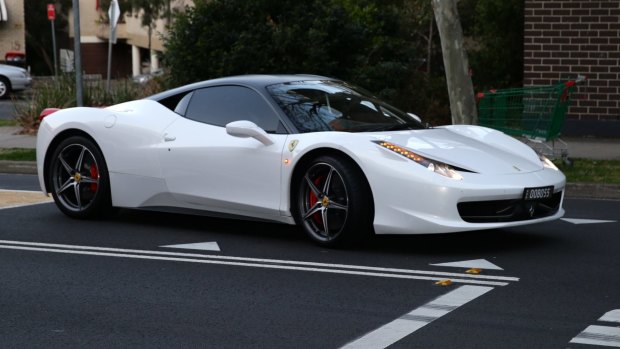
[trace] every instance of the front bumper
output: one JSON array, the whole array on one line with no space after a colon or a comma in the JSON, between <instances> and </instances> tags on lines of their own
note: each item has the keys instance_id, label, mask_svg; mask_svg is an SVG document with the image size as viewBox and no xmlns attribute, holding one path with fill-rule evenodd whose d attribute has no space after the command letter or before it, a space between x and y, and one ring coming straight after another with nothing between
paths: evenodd
<instances>
[{"instance_id":1,"label":"front bumper","mask_svg":"<svg viewBox=\"0 0 620 349\"><path fill-rule=\"evenodd\" d=\"M565 183L565 177L561 172L549 169L526 173L502 175L484 175L472 173L462 173L464 180L451 180L430 172L421 178L412 179L411 167L407 170L391 171L387 179L385 172L383 180L375 180L371 173L368 177L372 189L375 205L374 229L376 234L430 234L500 228L531 224L558 219L564 215L562 207ZM537 203L532 211L531 202L522 202L524 188L554 186L554 194L549 202Z\"/></svg>"},{"instance_id":2,"label":"front bumper","mask_svg":"<svg viewBox=\"0 0 620 349\"><path fill-rule=\"evenodd\" d=\"M18 91L23 90L31 86L32 84L32 79L30 76L20 77L22 76L18 77L11 77L10 82L11 80L11 86L13 91Z\"/></svg>"}]
</instances>

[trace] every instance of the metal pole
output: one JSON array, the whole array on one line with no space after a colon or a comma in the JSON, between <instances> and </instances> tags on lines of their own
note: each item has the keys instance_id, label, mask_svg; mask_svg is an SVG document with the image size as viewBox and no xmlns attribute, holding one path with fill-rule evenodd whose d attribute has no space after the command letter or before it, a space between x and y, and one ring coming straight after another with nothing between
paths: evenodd
<instances>
[{"instance_id":1,"label":"metal pole","mask_svg":"<svg viewBox=\"0 0 620 349\"><path fill-rule=\"evenodd\" d=\"M83 106L82 75L81 66L81 44L80 23L79 4L79 0L72 0L74 16L74 50L75 62L76 84L76 103L78 107Z\"/></svg>"},{"instance_id":2,"label":"metal pole","mask_svg":"<svg viewBox=\"0 0 620 349\"><path fill-rule=\"evenodd\" d=\"M108 49L108 54L107 77L107 91L110 92L111 67L112 57L112 44L115 27L112 22L114 17L115 17L115 13L114 6L110 6L110 13L111 11L109 18L110 29Z\"/></svg>"},{"instance_id":3,"label":"metal pole","mask_svg":"<svg viewBox=\"0 0 620 349\"><path fill-rule=\"evenodd\" d=\"M52 37L53 47L54 70L54 75L57 76L58 74L57 54L56 42L55 33L55 26L54 24L55 20L51 20Z\"/></svg>"}]
</instances>

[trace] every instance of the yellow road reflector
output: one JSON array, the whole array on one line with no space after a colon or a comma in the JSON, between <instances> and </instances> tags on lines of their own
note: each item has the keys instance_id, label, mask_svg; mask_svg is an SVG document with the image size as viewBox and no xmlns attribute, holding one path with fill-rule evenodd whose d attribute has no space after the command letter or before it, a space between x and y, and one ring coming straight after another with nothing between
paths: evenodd
<instances>
[{"instance_id":1,"label":"yellow road reflector","mask_svg":"<svg viewBox=\"0 0 620 349\"><path fill-rule=\"evenodd\" d=\"M482 271L482 269L478 268L473 268L466 270L466 273L473 274L480 274Z\"/></svg>"},{"instance_id":2,"label":"yellow road reflector","mask_svg":"<svg viewBox=\"0 0 620 349\"><path fill-rule=\"evenodd\" d=\"M29 191L20 191L4 190L0 190L0 209L7 208L51 202L52 198L46 195L41 192Z\"/></svg>"},{"instance_id":3,"label":"yellow road reflector","mask_svg":"<svg viewBox=\"0 0 620 349\"><path fill-rule=\"evenodd\" d=\"M445 279L435 282L435 285L444 286L448 286L452 284L452 281L448 279Z\"/></svg>"}]
</instances>

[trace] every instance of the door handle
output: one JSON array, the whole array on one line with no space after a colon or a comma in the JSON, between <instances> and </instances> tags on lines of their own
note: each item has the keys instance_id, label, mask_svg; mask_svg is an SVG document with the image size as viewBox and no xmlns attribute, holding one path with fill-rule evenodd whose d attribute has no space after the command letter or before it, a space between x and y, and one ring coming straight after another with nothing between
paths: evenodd
<instances>
[{"instance_id":1,"label":"door handle","mask_svg":"<svg viewBox=\"0 0 620 349\"><path fill-rule=\"evenodd\" d=\"M175 141L176 139L176 137L168 134L165 134L164 137L164 141L167 142Z\"/></svg>"}]
</instances>

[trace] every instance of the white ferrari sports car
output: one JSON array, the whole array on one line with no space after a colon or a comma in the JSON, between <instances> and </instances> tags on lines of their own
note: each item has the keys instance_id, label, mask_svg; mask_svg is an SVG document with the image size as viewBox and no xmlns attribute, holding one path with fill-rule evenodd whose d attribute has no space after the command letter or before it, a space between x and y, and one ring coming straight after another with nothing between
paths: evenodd
<instances>
[{"instance_id":1,"label":"white ferrari sports car","mask_svg":"<svg viewBox=\"0 0 620 349\"><path fill-rule=\"evenodd\" d=\"M417 116L400 111L359 88L335 79L308 75L254 75L223 78L187 85L142 99L100 109L83 107L47 112L40 126L37 141L38 176L43 193L51 193L60 210L73 218L88 218L101 215L113 207L134 208L272 221L300 225L313 240L324 245L335 245L373 232L377 234L429 234L508 227L550 221L561 217L565 176L548 160L523 143L492 129L467 125L431 127L421 122Z\"/></svg>"}]
</instances>

